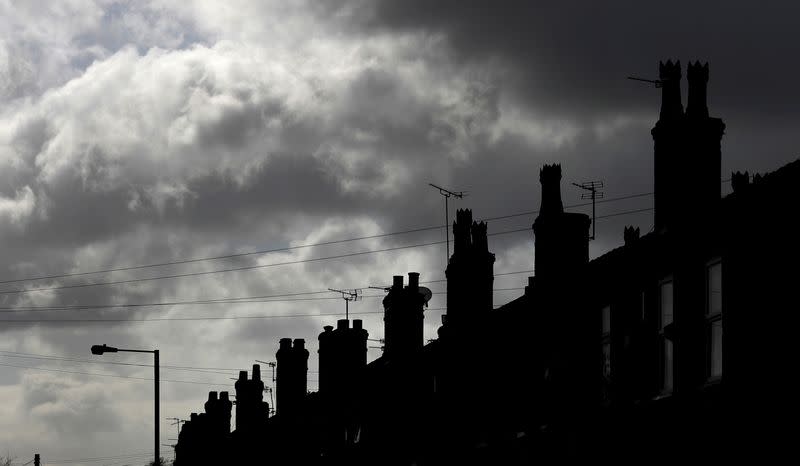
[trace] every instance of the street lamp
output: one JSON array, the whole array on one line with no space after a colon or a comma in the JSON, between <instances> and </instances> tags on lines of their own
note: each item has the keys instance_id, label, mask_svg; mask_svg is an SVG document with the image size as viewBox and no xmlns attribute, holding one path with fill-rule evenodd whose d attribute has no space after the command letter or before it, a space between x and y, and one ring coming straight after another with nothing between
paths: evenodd
<instances>
[{"instance_id":1,"label":"street lamp","mask_svg":"<svg viewBox=\"0 0 800 466\"><path fill-rule=\"evenodd\" d=\"M101 355L107 352L121 352L152 353L154 356L154 379L155 399L154 408L155 420L154 424L155 432L155 437L154 448L155 456L154 465L161 465L160 456L160 444L159 440L160 434L159 422L160 418L159 375L159 350L145 350L123 349L104 345L92 345L91 350L92 354Z\"/></svg>"}]
</instances>

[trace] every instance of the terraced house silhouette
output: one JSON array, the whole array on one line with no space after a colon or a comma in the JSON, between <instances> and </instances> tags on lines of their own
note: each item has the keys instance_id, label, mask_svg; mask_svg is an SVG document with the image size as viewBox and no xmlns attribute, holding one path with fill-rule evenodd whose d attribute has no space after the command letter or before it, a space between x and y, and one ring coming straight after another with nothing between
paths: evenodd
<instances>
[{"instance_id":1,"label":"terraced house silhouette","mask_svg":"<svg viewBox=\"0 0 800 466\"><path fill-rule=\"evenodd\" d=\"M535 241L535 272L522 296L494 310L492 303L494 255L489 251L485 223L473 222L471 210L459 210L453 225L454 250L447 267L447 311L436 339L425 345L422 336L425 296L416 273L395 277L385 299L385 351L380 358L367 363L367 333L360 320L340 320L319 334L319 392L306 391L308 353L303 339L281 339L277 353L277 413L269 418L258 365L236 382L236 431L230 432L231 404L226 393L211 392L205 411L184 425L176 451L176 465L222 463L233 457L239 464L547 464L574 460L655 462L763 458L788 452L790 434L774 419L794 403L793 385L788 383L792 359L793 291L798 278L797 213L793 193L800 180L800 160L765 175L732 174L732 194L721 198L721 140L726 126L720 119L710 117L706 101L709 67L698 62L688 65L688 102L685 112L681 101L681 62L660 63L661 113L652 133L654 141L655 226L646 235L630 227L623 232L624 245L589 261L589 216L564 211L560 190L561 166L547 164L540 169L541 207L533 226Z\"/></svg>"}]
</instances>

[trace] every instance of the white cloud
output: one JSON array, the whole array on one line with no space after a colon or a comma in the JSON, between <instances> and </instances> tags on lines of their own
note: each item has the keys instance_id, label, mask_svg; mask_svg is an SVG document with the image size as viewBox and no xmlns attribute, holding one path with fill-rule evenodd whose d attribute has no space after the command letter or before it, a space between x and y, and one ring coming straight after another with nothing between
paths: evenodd
<instances>
[{"instance_id":1,"label":"white cloud","mask_svg":"<svg viewBox=\"0 0 800 466\"><path fill-rule=\"evenodd\" d=\"M17 227L23 227L30 216L34 213L36 206L36 197L30 186L25 186L17 192L13 198L8 198L0 195L0 222L8 222Z\"/></svg>"},{"instance_id":2,"label":"white cloud","mask_svg":"<svg viewBox=\"0 0 800 466\"><path fill-rule=\"evenodd\" d=\"M303 1L169 2L92 1L11 3L0 2L0 90L4 104L0 109L0 252L6 265L3 278L70 273L319 242L441 223L441 198L423 188L429 182L484 180L488 188L468 200L490 205L504 189L525 194L532 173L509 173L499 189L493 176L495 152L512 136L523 142L507 160L529 159L527 152L569 148L582 131L575 122L549 120L504 98L501 67L453 60L444 37L422 33L348 30L348 9L328 18L324 6ZM444 245L190 278L3 296L4 305L137 303L259 295L389 284L392 275L420 271L423 281L443 279ZM320 328L335 316L254 320L149 322L124 325L2 327L4 350L85 356L88 344L104 342L162 350L162 361L200 366L247 368L255 358L271 359L280 336L305 337L313 348ZM12 412L0 406L0 443L18 441L28 450L44 437L53 443L53 458L96 456L148 448L149 436L141 429L103 434L89 411L147 426L152 397L149 383L88 377L17 377L20 384L0 389L21 408ZM44 287L292 261L442 239L439 231L218 261L22 283L20 287ZM309 314L341 311L345 303L330 300L39 313L47 318L121 318ZM169 384L165 386L162 413L180 418L200 409L209 386ZM173 373L162 377L220 383L233 389L225 375ZM529 267L524 247L497 258L504 268ZM383 336L380 313L361 316L373 337ZM380 296L352 304L353 311L380 312ZM426 318L426 338L435 337L439 311ZM93 423L79 440L66 427ZM627 122L597 128L598 136L611 135ZM436 294L430 307L444 307L444 295ZM119 373L149 377L146 368ZM516 196L509 196L503 209L512 209ZM23 433L1 428L24 424Z\"/></svg>"},{"instance_id":3,"label":"white cloud","mask_svg":"<svg viewBox=\"0 0 800 466\"><path fill-rule=\"evenodd\" d=\"M565 145L573 144L582 131L582 127L576 122L564 119L552 120L535 115L528 111L508 103L502 103L500 110L500 116L491 131L491 141L496 143L506 136L512 136L521 137L526 143L535 148L548 149L558 149Z\"/></svg>"}]
</instances>

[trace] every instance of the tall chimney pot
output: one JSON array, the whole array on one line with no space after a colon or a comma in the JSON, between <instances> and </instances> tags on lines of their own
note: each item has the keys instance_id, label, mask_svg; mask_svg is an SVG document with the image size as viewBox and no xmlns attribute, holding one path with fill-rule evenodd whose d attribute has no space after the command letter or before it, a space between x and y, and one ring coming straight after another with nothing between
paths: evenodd
<instances>
[{"instance_id":1,"label":"tall chimney pot","mask_svg":"<svg viewBox=\"0 0 800 466\"><path fill-rule=\"evenodd\" d=\"M403 287L403 283L404 277L401 275L395 275L397 276L393 276L393 288L397 289Z\"/></svg>"},{"instance_id":2,"label":"tall chimney pot","mask_svg":"<svg viewBox=\"0 0 800 466\"><path fill-rule=\"evenodd\" d=\"M413 290L418 289L419 285L419 278L420 274L416 272L410 272L408 273L409 279L409 283L408 287Z\"/></svg>"}]
</instances>

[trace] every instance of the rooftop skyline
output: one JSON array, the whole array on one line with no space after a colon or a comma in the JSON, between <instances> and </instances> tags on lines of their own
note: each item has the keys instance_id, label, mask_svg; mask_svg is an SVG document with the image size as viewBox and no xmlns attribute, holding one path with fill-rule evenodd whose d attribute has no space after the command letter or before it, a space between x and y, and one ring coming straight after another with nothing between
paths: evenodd
<instances>
[{"instance_id":1,"label":"rooftop skyline","mask_svg":"<svg viewBox=\"0 0 800 466\"><path fill-rule=\"evenodd\" d=\"M345 313L342 296L325 290L389 286L392 276L415 272L434 293L425 316L425 339L435 338L444 305L444 228L387 236L375 235L444 225L444 200L428 182L468 194L449 201L451 223L457 208L471 207L476 219L488 219L489 249L496 254L495 306L521 295L533 265L532 214L506 217L539 209L539 166L561 163L564 206L586 203L569 183L603 179L606 200L643 195L597 205L597 216L628 214L600 219L589 251L592 258L622 244L623 225L652 229L653 154L651 129L658 118L661 91L625 77L658 78L658 60L709 61L708 110L728 126L722 141L722 174L772 171L797 157L796 130L800 116L793 86L800 72L792 57L795 5L703 5L677 1L660 7L625 1L601 8L579 1L544 7L511 1L489 8L485 2L324 2L156 2L89 1L0 3L0 275L3 313L0 331L0 451L26 460L38 451L46 461L111 456L151 451L152 382L125 377L151 378L150 359L132 356L89 360L92 343L162 351L162 444L176 434L167 417L181 417L201 406L209 390L230 390L239 369L249 369L256 358L271 362L281 337L306 338L311 355L308 369L317 370L315 335ZM280 301L4 313L16 307L147 304L277 295ZM351 318L362 318L371 338L382 339L381 290L364 290L364 300L350 303ZM279 252L88 275L62 275L272 250ZM231 269L244 270L97 286L70 286ZM434 242L438 244L323 260L308 260ZM374 238L308 248L284 249L366 236ZM146 320L230 317L226 320ZM45 291L18 293L23 288L60 288ZM64 319L123 321L67 323ZM312 371L308 388L317 389Z\"/></svg>"}]
</instances>

